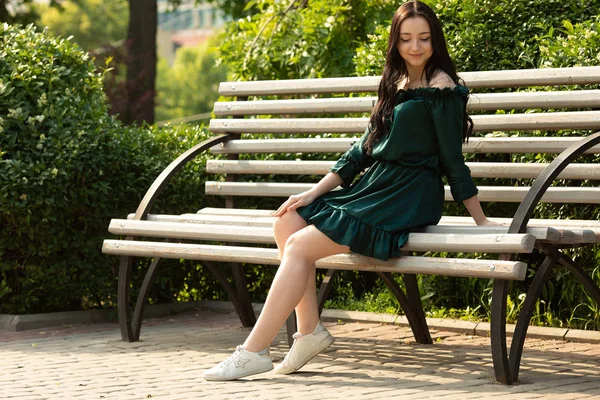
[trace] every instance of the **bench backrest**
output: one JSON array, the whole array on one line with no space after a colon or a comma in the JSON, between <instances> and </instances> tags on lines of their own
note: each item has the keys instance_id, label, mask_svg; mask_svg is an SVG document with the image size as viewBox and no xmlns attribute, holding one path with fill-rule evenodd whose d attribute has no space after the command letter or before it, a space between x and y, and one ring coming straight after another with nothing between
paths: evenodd
<instances>
[{"instance_id":1,"label":"bench backrest","mask_svg":"<svg viewBox=\"0 0 600 400\"><path fill-rule=\"evenodd\" d=\"M206 182L206 193L214 195L284 197L306 190L313 183L283 182L281 177L275 182L244 182L244 175L318 176L326 174L336 158L350 147L365 130L369 115L375 103L379 77L358 77L252 82L227 82L220 85L219 94L235 100L216 102L214 108L215 118L210 121L210 130L215 133L230 133L233 140L210 150L215 154L226 154L228 159L214 159L207 162L207 171L216 174L228 174L229 178ZM481 72L467 72L459 74L471 91L468 109L474 123L474 133L462 152L476 155L466 159L480 190L479 199L485 202L521 202L531 181L541 173L553 156L592 132L600 130L600 67L575 67L571 68ZM582 161L568 166L559 177L564 185L550 188L542 198L542 202L600 204L600 188L588 181L600 180L600 166L589 156ZM300 159L316 153L337 153L330 158L310 161ZM496 153L498 162L481 162L478 153ZM281 154L280 160L260 160L257 154ZM562 136L545 135L560 130L575 130ZM600 154L600 146L596 146L587 153ZM446 200L451 200L450 190L446 187ZM239 181L232 181L231 175L237 175ZM528 162L517 162L521 157Z\"/></svg>"}]
</instances>

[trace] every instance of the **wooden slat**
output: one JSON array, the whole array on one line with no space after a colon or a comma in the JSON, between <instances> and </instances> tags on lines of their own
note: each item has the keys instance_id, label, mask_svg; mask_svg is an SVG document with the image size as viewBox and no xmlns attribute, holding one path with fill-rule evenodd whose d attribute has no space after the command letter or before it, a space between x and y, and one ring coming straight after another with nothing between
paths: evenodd
<instances>
[{"instance_id":1,"label":"wooden slat","mask_svg":"<svg viewBox=\"0 0 600 400\"><path fill-rule=\"evenodd\" d=\"M197 211L196 214L201 215L229 216L252 217L258 217L262 218L271 217L275 210L259 209L220 208L214 207L206 207ZM534 226L561 227L573 227L600 228L600 221L596 220L564 219L531 219L529 224ZM444 216L440 222L441 223L449 225L457 224L462 225L476 225L471 217L453 216ZM508 224L512 222L511 218L492 218L491 219L499 223Z\"/></svg>"},{"instance_id":2,"label":"wooden slat","mask_svg":"<svg viewBox=\"0 0 600 400\"><path fill-rule=\"evenodd\" d=\"M226 215L231 216L254 217L271 217L275 210L253 209L226 208L225 208L206 207L197 211L197 214L208 215Z\"/></svg>"},{"instance_id":3,"label":"wooden slat","mask_svg":"<svg viewBox=\"0 0 600 400\"><path fill-rule=\"evenodd\" d=\"M377 92L380 76L373 77L360 77L286 80L238 82L224 82L220 84L219 94L223 96L252 96L308 94ZM469 88L494 87L514 87L535 86L600 84L600 67L571 67L567 68L554 68L471 72L463 72L459 74Z\"/></svg>"},{"instance_id":4,"label":"wooden slat","mask_svg":"<svg viewBox=\"0 0 600 400\"><path fill-rule=\"evenodd\" d=\"M295 100L278 100L246 101L214 102L214 112L216 116L274 115L291 114L338 113L365 112L371 112L377 100L377 97L356 97L352 98L303 99Z\"/></svg>"},{"instance_id":5,"label":"wooden slat","mask_svg":"<svg viewBox=\"0 0 600 400\"><path fill-rule=\"evenodd\" d=\"M241 160L208 160L206 166L207 173L256 174L278 174L301 175L326 175L335 162L333 161L279 161ZM532 179L536 178L548 167L548 163L503 163L481 162L467 162L466 165L470 168L472 177L480 178L511 178ZM558 177L559 179L600 180L600 164L572 163Z\"/></svg>"},{"instance_id":6,"label":"wooden slat","mask_svg":"<svg viewBox=\"0 0 600 400\"><path fill-rule=\"evenodd\" d=\"M319 260L316 264L317 268L345 270L377 271L381 272L430 274L465 277L473 277L495 279L524 280L527 266L524 262L490 260L417 257L408 256L387 261L383 261L355 254L340 254ZM219 261L273 265L279 265L278 250L253 247L221 246L190 244L105 240L102 249L103 253L121 256L128 255L140 257L158 257L165 258Z\"/></svg>"},{"instance_id":7,"label":"wooden slat","mask_svg":"<svg viewBox=\"0 0 600 400\"><path fill-rule=\"evenodd\" d=\"M208 224L221 225L250 226L267 228L271 228L275 220L275 217L267 216L242 216L216 215L204 213L196 214L169 215L161 214L148 214L147 221L172 222L191 224ZM421 232L439 234L446 234L453 233L465 235L493 234L498 235L506 234L509 226L481 226L459 225L448 225L440 224L425 227L416 231ZM528 227L525 233L533 236L537 241L559 241L561 236L561 232L554 228L548 227ZM127 219L133 219L135 214L130 214Z\"/></svg>"},{"instance_id":8,"label":"wooden slat","mask_svg":"<svg viewBox=\"0 0 600 400\"><path fill-rule=\"evenodd\" d=\"M334 98L279 100L214 102L214 112L216 116L282 115L296 115L326 113L370 113L373 109L378 97L354 97L352 98ZM469 111L494 110L543 109L597 108L600 104L600 90L578 90L576 91L554 91L477 94L471 94L467 107Z\"/></svg>"},{"instance_id":9,"label":"wooden slat","mask_svg":"<svg viewBox=\"0 0 600 400\"><path fill-rule=\"evenodd\" d=\"M284 118L266 119L261 118L257 119L211 119L209 129L215 133L270 133L274 134L329 133L364 133L368 123L368 118ZM571 112L536 113L520 114L472 115L475 132L487 132L511 130L547 130L570 129L595 129L600 128L600 111L575 111Z\"/></svg>"},{"instance_id":10,"label":"wooden slat","mask_svg":"<svg viewBox=\"0 0 600 400\"><path fill-rule=\"evenodd\" d=\"M527 227L554 227L559 233L561 243L580 243L585 244L596 243L600 243L600 221L590 220L575 220L553 219L531 219ZM441 219L440 224L462 224L470 226L474 225L473 219L469 217L446 216ZM513 221L509 218L492 218L494 221L508 225Z\"/></svg>"},{"instance_id":11,"label":"wooden slat","mask_svg":"<svg viewBox=\"0 0 600 400\"><path fill-rule=\"evenodd\" d=\"M110 224L109 232L118 235L128 235L144 237L155 237L181 239L250 243L275 244L272 227L241 226L148 221L113 219ZM455 252L521 253L529 253L533 250L536 238L532 235L526 234L485 234L466 234L458 232L454 233L411 233L406 244L403 248L407 251L425 252L430 251Z\"/></svg>"},{"instance_id":12,"label":"wooden slat","mask_svg":"<svg viewBox=\"0 0 600 400\"><path fill-rule=\"evenodd\" d=\"M534 219L529 220L528 228L549 227L565 230L576 231L579 229L584 229L593 232L596 236L594 243L600 242L600 221L596 220L562 219ZM207 207L198 211L196 214L205 217L220 217L246 219L258 219L272 222L274 217L270 217L274 210L254 209L232 209ZM462 225L477 228L474 221L471 217L443 216L438 226L445 225ZM512 222L512 218L498 218L490 217L491 220L508 226ZM536 233L527 231L527 233L537 235Z\"/></svg>"},{"instance_id":13,"label":"wooden slat","mask_svg":"<svg viewBox=\"0 0 600 400\"><path fill-rule=\"evenodd\" d=\"M150 221L169 222L179 222L205 224L230 225L246 226L269 227L273 227L274 217L268 216L261 217L253 216L231 216L215 215L202 213L196 214L189 213L178 215L168 214L149 214L146 219ZM133 219L135 215L134 213L127 215L127 219Z\"/></svg>"},{"instance_id":14,"label":"wooden slat","mask_svg":"<svg viewBox=\"0 0 600 400\"><path fill-rule=\"evenodd\" d=\"M206 181L205 186L205 194L240 196L262 196L285 197L308 190L315 184L289 183L270 183L262 182L258 183L238 182L222 182ZM542 198L542 202L555 203L569 203L600 204L600 188L590 187L550 187ZM479 186L479 200L485 202L489 201L508 202L521 202L528 191L530 187L509 187ZM452 200L449 187L445 186L445 198L448 202Z\"/></svg>"},{"instance_id":15,"label":"wooden slat","mask_svg":"<svg viewBox=\"0 0 600 400\"><path fill-rule=\"evenodd\" d=\"M348 138L335 138L267 139L233 140L211 148L211 153L218 154L263 153L343 153L360 138L354 137ZM571 145L585 138L582 137L473 137L463 146L463 152L468 153L542 153L553 154L562 152ZM586 154L600 153L600 145L587 150Z\"/></svg>"}]
</instances>

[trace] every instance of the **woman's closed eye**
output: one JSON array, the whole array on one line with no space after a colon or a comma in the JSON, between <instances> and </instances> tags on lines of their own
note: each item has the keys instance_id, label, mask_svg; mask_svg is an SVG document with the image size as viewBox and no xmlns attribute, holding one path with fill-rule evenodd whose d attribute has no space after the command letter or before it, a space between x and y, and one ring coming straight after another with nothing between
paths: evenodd
<instances>
[{"instance_id":1,"label":"woman's closed eye","mask_svg":"<svg viewBox=\"0 0 600 400\"><path fill-rule=\"evenodd\" d=\"M420 41L425 42L429 41L430 37L426 37L428 38L420 38ZM410 39L400 39L402 43L403 42L409 42L412 40Z\"/></svg>"}]
</instances>

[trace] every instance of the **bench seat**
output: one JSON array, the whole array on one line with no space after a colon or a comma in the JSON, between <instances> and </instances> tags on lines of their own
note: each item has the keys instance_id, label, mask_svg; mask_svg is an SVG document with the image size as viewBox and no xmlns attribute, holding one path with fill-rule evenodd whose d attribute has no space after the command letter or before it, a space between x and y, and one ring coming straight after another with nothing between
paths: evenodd
<instances>
[{"instance_id":1,"label":"bench seat","mask_svg":"<svg viewBox=\"0 0 600 400\"><path fill-rule=\"evenodd\" d=\"M462 146L482 203L508 203L499 210L517 210L509 215L492 215L492 219L506 226L478 227L472 218L445 214L438 225L412 230L399 258L382 261L351 253L332 256L318 261L316 267L326 269L317 299L321 311L338 270L375 271L400 303L418 343L432 343L421 302L417 274L425 274L492 279L490 324L492 355L496 380L507 385L518 381L520 361L529 322L543 287L557 265L570 271L594 300L600 303L600 289L584 268L577 264L564 250L597 245L600 241L600 220L567 219L562 208L597 207L600 203L600 164L596 163L600 148L600 66L549 69L466 72L459 74L471 90L467 108L474 122L474 135ZM308 190L363 133L374 105L380 76L248 82L223 82L219 89L222 99L214 105L214 116L208 128L217 135L192 147L165 169L149 189L135 213L110 221L109 232L123 239L105 239L102 252L120 257L119 282L119 318L123 340L139 340L142 318L151 283L163 258L195 260L216 277L233 303L243 325L250 326L256 321L245 281L244 264L279 266L279 255L274 243L272 210L240 208L246 202L260 208L274 207L287 196ZM225 208L204 208L177 215L151 213L152 205L171 178L193 158L209 150L206 172L212 176L204 184L204 195L222 198ZM508 350L506 338L506 313L509 282L528 288ZM134 257L152 258L132 314L129 296ZM561 219L535 216L537 205L546 202L544 209L560 210ZM292 316L288 321L288 340L292 340L296 322ZM219 261L231 265L232 277L228 277ZM403 288L399 286L392 274L402 274ZM452 201L449 186L445 187L445 201Z\"/></svg>"}]
</instances>

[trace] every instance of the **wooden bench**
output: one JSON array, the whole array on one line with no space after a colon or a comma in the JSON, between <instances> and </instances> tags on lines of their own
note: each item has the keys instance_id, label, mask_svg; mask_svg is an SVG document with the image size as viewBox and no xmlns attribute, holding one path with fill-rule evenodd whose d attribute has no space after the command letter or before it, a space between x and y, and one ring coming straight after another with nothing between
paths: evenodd
<instances>
[{"instance_id":1,"label":"wooden bench","mask_svg":"<svg viewBox=\"0 0 600 400\"><path fill-rule=\"evenodd\" d=\"M417 285L416 273L494 279L491 318L491 341L495 375L498 382L510 384L518 380L520 360L529 321L545 280L556 265L563 266L573 273L591 295L600 303L600 290L587 273L560 250L597 244L600 239L600 224L597 220L531 219L538 202L590 204L600 204L600 166L589 161L574 163L583 154L600 153L600 132L589 133L600 126L600 99L600 90L585 87L600 84L600 67L573 68L482 72L465 72L460 75L471 90L469 109L474 122L474 135L464 147L464 153L504 155L503 162L468 162L473 178L493 178L478 186L481 202L506 202L519 204L516 214L494 219L510 226L476 227L470 217L444 216L438 226L428 226L410 235L402 257L384 262L354 254L337 255L320 260L316 266L328 270L318 294L321 310L331 288L332 278L337 270L376 271L399 300L418 343L431 343ZM288 196L308 189L364 131L374 103L379 77L363 77L251 82L225 82L220 85L220 94L236 100L215 103L210 129L216 136L195 146L177 159L158 177L141 202L135 214L111 221L109 232L126 237L122 240L105 240L103 253L121 256L118 295L119 318L123 340L134 341L139 339L142 317L152 279L162 258L198 260L218 278L234 303L243 324L249 326L255 322L244 277L243 263L277 266L279 262L273 239L271 209L236 209L234 199L239 196L261 196L273 208ZM152 204L173 175L189 161L207 149L216 156L206 164L207 171L219 177L206 183L206 195L225 196L226 208L207 208L181 215L150 215ZM509 353L506 343L506 309L508 282L525 280L528 264L515 259L517 253L537 253L541 257L516 326ZM129 311L132 257L153 257L133 312ZM551 163L529 163L509 162L512 154L558 154ZM251 175L303 176L304 182L252 182ZM423 252L480 253L472 258L440 258L414 254ZM542 136L540 131L554 131L563 129L577 130L576 136ZM229 283L217 261L232 263L234 285ZM297 161L303 155L332 154L337 154L323 161ZM406 294L392 278L392 273L403 273ZM264 154L279 155L280 160L255 159ZM519 131L519 135L484 135L490 133ZM537 87L535 91L513 92L518 87ZM292 317L288 322L288 334L295 332ZM552 87L569 85L568 91L557 91ZM446 200L452 199L446 186ZM557 179L564 185L553 185Z\"/></svg>"}]
</instances>

